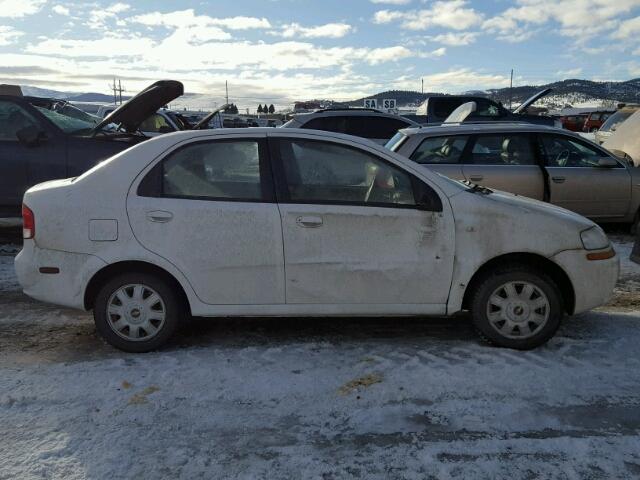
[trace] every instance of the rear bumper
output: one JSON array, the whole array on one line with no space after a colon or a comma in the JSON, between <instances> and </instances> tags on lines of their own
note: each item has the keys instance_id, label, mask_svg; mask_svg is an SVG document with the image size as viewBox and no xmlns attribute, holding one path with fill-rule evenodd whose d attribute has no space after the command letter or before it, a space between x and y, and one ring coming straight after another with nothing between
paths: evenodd
<instances>
[{"instance_id":1,"label":"rear bumper","mask_svg":"<svg viewBox=\"0 0 640 480\"><path fill-rule=\"evenodd\" d=\"M573 314L580 313L605 304L611 299L619 274L619 255L603 260L587 260L586 256L588 252L584 249L563 251L555 255L552 260L562 267L569 277L574 289L575 297L575 305Z\"/></svg>"},{"instance_id":2,"label":"rear bumper","mask_svg":"<svg viewBox=\"0 0 640 480\"><path fill-rule=\"evenodd\" d=\"M38 248L32 240L25 240L23 248L15 260L15 268L17 276L25 294L35 299L45 302L78 309L84 309L84 294L89 280L107 264L99 258L93 255L65 252ZM53 267L59 269L59 273L52 274L39 272L41 267Z\"/></svg>"}]
</instances>

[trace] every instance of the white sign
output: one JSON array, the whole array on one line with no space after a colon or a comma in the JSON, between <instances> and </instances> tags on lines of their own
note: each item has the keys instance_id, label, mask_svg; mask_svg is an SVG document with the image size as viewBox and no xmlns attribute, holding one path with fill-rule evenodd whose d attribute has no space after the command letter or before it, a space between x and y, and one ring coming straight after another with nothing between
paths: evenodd
<instances>
[{"instance_id":1,"label":"white sign","mask_svg":"<svg viewBox=\"0 0 640 480\"><path fill-rule=\"evenodd\" d=\"M385 110L395 110L396 108L396 99L384 99L382 102L382 108Z\"/></svg>"},{"instance_id":2,"label":"white sign","mask_svg":"<svg viewBox=\"0 0 640 480\"><path fill-rule=\"evenodd\" d=\"M377 109L377 99L364 99L364 108L375 109Z\"/></svg>"}]
</instances>

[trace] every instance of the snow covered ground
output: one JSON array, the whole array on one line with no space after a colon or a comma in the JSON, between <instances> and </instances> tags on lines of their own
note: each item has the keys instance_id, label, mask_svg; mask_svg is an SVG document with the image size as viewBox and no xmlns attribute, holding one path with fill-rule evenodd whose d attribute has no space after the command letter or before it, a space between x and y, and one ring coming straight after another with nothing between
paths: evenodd
<instances>
[{"instance_id":1,"label":"snow covered ground","mask_svg":"<svg viewBox=\"0 0 640 480\"><path fill-rule=\"evenodd\" d=\"M610 306L566 320L556 338L537 351L521 352L490 348L479 342L465 319L313 319L196 320L185 327L173 347L158 353L135 355L114 351L95 336L90 315L40 304L21 295L13 271L14 248L0 247L0 479L231 478L408 479L640 478L640 267L625 261L616 295ZM631 237L616 236L616 249L626 260L631 248Z\"/></svg>"}]
</instances>

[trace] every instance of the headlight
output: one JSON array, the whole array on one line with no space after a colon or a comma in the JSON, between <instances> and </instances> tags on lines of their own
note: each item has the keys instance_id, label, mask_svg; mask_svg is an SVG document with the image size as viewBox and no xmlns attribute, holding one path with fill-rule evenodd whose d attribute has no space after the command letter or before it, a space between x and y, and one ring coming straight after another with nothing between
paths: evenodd
<instances>
[{"instance_id":1,"label":"headlight","mask_svg":"<svg viewBox=\"0 0 640 480\"><path fill-rule=\"evenodd\" d=\"M609 239L601 228L597 226L594 226L590 228L581 232L581 240L583 245L586 250L598 250L606 248L609 246Z\"/></svg>"}]
</instances>

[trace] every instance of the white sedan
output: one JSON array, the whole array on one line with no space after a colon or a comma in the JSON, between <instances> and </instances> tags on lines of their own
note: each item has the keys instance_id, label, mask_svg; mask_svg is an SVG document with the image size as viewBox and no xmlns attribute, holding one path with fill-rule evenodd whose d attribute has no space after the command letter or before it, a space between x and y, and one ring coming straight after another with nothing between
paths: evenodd
<instances>
[{"instance_id":1,"label":"white sedan","mask_svg":"<svg viewBox=\"0 0 640 480\"><path fill-rule=\"evenodd\" d=\"M468 309L481 336L495 345L521 349L537 347L554 335L564 314L576 314L608 302L618 275L619 261L605 233L591 221L566 210L529 199L443 178L365 139L311 130L254 128L178 132L158 137L126 150L77 178L47 182L31 188L24 196L24 246L14 263L25 293L42 301L93 311L98 332L115 347L132 352L150 351L165 344L185 316L442 316Z\"/></svg>"}]
</instances>

